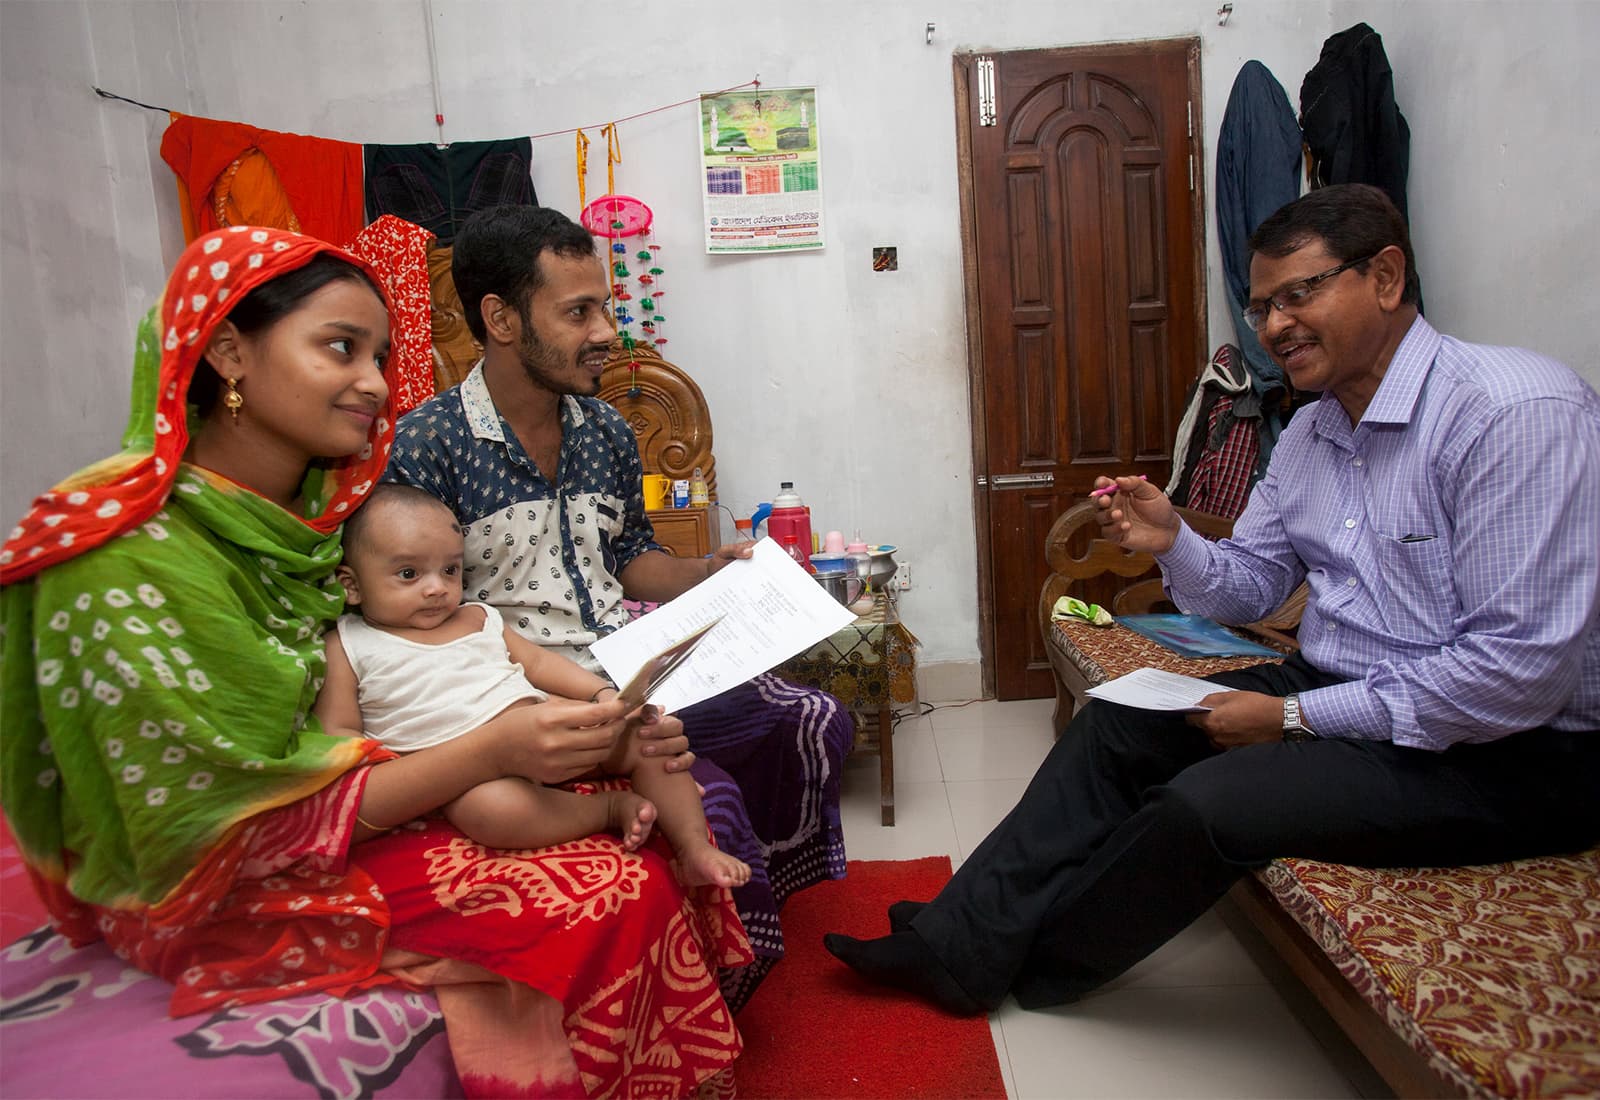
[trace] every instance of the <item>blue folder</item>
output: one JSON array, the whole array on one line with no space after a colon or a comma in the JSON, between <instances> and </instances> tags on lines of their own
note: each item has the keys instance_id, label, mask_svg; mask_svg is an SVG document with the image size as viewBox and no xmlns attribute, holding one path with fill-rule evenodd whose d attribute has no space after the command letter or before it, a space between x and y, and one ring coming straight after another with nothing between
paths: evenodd
<instances>
[{"instance_id":1,"label":"blue folder","mask_svg":"<svg viewBox=\"0 0 1600 1100\"><path fill-rule=\"evenodd\" d=\"M1117 622L1184 657L1195 658L1242 656L1260 656L1264 658L1281 658L1283 654L1266 646L1245 640L1217 622L1201 616L1176 614L1119 615Z\"/></svg>"}]
</instances>

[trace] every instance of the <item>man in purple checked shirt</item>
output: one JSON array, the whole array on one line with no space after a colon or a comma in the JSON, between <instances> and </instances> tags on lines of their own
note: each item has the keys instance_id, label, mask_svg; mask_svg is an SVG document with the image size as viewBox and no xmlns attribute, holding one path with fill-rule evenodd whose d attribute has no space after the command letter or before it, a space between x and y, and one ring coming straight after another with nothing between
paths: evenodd
<instances>
[{"instance_id":1,"label":"man in purple checked shirt","mask_svg":"<svg viewBox=\"0 0 1600 1100\"><path fill-rule=\"evenodd\" d=\"M1012 992L1025 1009L1069 1002L1127 969L1206 911L1239 876L1281 854L1369 866L1460 865L1582 850L1600 835L1600 396L1565 366L1530 351L1465 344L1437 333L1418 313L1414 257L1402 217L1379 189L1344 184L1315 191L1281 208L1252 235L1251 299L1244 316L1298 389L1323 393L1290 422L1230 539L1211 544L1186 527L1154 484L1135 478L1103 479L1100 519L1105 537L1155 555L1178 607L1234 624L1260 619L1305 579L1311 592L1299 634L1302 650L1286 661L1211 677L1234 690L1206 697L1210 712L1182 717L1092 702L1075 718L1016 805L933 901L891 906L892 935L865 941L829 934L827 948L869 978L911 990L959 1014L990 1011Z\"/></svg>"}]
</instances>

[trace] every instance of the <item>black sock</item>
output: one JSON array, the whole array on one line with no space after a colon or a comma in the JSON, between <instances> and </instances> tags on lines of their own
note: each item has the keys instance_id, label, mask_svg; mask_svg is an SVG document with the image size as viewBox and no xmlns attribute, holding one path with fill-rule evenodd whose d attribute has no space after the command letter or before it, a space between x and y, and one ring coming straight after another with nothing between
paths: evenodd
<instances>
[{"instance_id":1,"label":"black sock","mask_svg":"<svg viewBox=\"0 0 1600 1100\"><path fill-rule=\"evenodd\" d=\"M824 945L829 952L867 979L911 992L954 1014L965 1016L983 1014L986 1010L963 989L923 940L910 930L871 940L862 940L839 934L824 934Z\"/></svg>"},{"instance_id":2,"label":"black sock","mask_svg":"<svg viewBox=\"0 0 1600 1100\"><path fill-rule=\"evenodd\" d=\"M909 930L912 921L919 912L930 903L908 900L902 900L890 905L887 910L891 932L900 932Z\"/></svg>"}]
</instances>

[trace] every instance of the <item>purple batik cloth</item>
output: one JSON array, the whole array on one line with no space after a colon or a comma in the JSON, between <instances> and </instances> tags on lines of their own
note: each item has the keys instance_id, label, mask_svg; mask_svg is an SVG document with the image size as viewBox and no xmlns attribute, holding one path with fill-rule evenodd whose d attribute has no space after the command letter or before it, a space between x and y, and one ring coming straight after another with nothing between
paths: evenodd
<instances>
[{"instance_id":1,"label":"purple batik cloth","mask_svg":"<svg viewBox=\"0 0 1600 1100\"><path fill-rule=\"evenodd\" d=\"M10 1097L175 1098L239 1098L320 1097L329 1100L417 1097L447 1098L462 1096L444 1034L442 1016L432 995L393 988L370 990L345 999L315 994L174 1019L167 1015L173 989L167 982L125 965L103 942L76 949L46 926L0 950L0 1024L3 1028L4 1059L0 1074L0 1094Z\"/></svg>"},{"instance_id":2,"label":"purple batik cloth","mask_svg":"<svg viewBox=\"0 0 1600 1100\"><path fill-rule=\"evenodd\" d=\"M719 847L751 865L752 880L733 895L756 957L750 966L722 973L722 991L732 1011L738 1012L785 950L777 911L792 893L827 879L844 877L846 861L839 807L839 784L842 761L853 743L854 729L850 715L830 694L764 674L714 698L678 712L698 760L692 772L706 790L705 811Z\"/></svg>"}]
</instances>

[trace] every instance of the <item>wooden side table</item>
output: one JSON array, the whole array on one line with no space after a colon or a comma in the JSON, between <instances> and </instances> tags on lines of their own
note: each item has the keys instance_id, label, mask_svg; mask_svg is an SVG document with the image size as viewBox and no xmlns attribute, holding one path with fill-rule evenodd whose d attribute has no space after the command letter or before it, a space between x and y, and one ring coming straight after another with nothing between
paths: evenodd
<instances>
[{"instance_id":1,"label":"wooden side table","mask_svg":"<svg viewBox=\"0 0 1600 1100\"><path fill-rule=\"evenodd\" d=\"M915 651L918 641L899 619L896 606L881 594L874 608L823 641L777 667L774 672L789 679L828 691L850 710L856 723L855 750L877 752L880 759L881 819L884 826L894 825L893 704L916 702Z\"/></svg>"},{"instance_id":2,"label":"wooden side table","mask_svg":"<svg viewBox=\"0 0 1600 1100\"><path fill-rule=\"evenodd\" d=\"M647 510L646 514L654 529L656 542L671 554L682 557L704 557L721 546L719 516L719 509L713 505L709 507Z\"/></svg>"}]
</instances>

